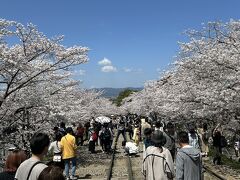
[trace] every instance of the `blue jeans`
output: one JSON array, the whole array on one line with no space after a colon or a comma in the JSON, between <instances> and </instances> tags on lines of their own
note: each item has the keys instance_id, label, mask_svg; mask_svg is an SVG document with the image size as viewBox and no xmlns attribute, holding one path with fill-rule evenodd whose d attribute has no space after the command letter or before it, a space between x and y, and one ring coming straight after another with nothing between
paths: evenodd
<instances>
[{"instance_id":1,"label":"blue jeans","mask_svg":"<svg viewBox=\"0 0 240 180\"><path fill-rule=\"evenodd\" d=\"M71 174L73 176L75 176L76 166L76 157L72 157L74 158L64 159L65 171L66 177L69 177L70 161L71 161L72 165L72 169Z\"/></svg>"}]
</instances>

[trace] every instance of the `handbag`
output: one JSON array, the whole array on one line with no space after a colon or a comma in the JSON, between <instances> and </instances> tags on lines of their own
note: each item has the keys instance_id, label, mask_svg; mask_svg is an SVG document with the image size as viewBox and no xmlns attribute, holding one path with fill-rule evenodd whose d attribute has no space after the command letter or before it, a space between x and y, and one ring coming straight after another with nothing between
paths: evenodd
<instances>
[{"instance_id":1,"label":"handbag","mask_svg":"<svg viewBox=\"0 0 240 180\"><path fill-rule=\"evenodd\" d=\"M62 158L60 154L55 154L53 157L53 162L61 162Z\"/></svg>"}]
</instances>

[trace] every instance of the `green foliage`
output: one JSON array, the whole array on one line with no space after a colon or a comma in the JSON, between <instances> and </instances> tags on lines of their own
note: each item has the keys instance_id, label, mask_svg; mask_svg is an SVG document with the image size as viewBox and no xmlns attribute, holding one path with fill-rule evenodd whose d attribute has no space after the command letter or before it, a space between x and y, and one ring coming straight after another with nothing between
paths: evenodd
<instances>
[{"instance_id":1,"label":"green foliage","mask_svg":"<svg viewBox=\"0 0 240 180\"><path fill-rule=\"evenodd\" d=\"M238 161L228 157L226 155L222 154L221 156L222 164L230 167L233 169L238 169L236 170L240 169L240 162L238 162ZM211 147L208 155L208 156L213 158L214 154L214 151Z\"/></svg>"},{"instance_id":2,"label":"green foliage","mask_svg":"<svg viewBox=\"0 0 240 180\"><path fill-rule=\"evenodd\" d=\"M138 91L134 90L128 89L126 89L122 91L121 91L116 99L113 100L113 101L117 106L121 106L123 99L127 97L133 93Z\"/></svg>"},{"instance_id":3,"label":"green foliage","mask_svg":"<svg viewBox=\"0 0 240 180\"><path fill-rule=\"evenodd\" d=\"M223 164L229 166L234 169L238 169L239 171L240 167L240 163L237 161L227 157L226 155L222 155L222 160Z\"/></svg>"}]
</instances>

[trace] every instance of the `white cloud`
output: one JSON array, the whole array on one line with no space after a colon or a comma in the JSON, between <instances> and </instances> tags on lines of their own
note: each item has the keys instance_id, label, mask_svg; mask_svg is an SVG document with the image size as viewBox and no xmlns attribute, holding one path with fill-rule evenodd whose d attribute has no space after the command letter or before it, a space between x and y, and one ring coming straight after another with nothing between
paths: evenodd
<instances>
[{"instance_id":1,"label":"white cloud","mask_svg":"<svg viewBox=\"0 0 240 180\"><path fill-rule=\"evenodd\" d=\"M105 66L111 66L112 64L112 63L109 59L105 58L97 63L100 65Z\"/></svg>"},{"instance_id":2,"label":"white cloud","mask_svg":"<svg viewBox=\"0 0 240 180\"><path fill-rule=\"evenodd\" d=\"M107 72L105 73L112 72L117 72L117 68L113 66L109 66L111 65L107 66L103 66L101 69L102 72Z\"/></svg>"},{"instance_id":3,"label":"white cloud","mask_svg":"<svg viewBox=\"0 0 240 180\"><path fill-rule=\"evenodd\" d=\"M126 72L129 73L127 72L132 72L132 69L129 68L125 68L123 69L125 73Z\"/></svg>"}]
</instances>

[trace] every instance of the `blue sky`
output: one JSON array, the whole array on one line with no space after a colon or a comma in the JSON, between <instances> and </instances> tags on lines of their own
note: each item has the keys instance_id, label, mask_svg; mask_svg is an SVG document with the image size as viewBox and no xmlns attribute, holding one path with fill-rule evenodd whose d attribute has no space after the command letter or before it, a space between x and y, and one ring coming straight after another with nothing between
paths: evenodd
<instances>
[{"instance_id":1,"label":"blue sky","mask_svg":"<svg viewBox=\"0 0 240 180\"><path fill-rule=\"evenodd\" d=\"M201 23L219 20L226 22L232 19L239 20L239 14L240 0L234 0L229 1L223 0L170 0L166 1L156 0L88 0L43 0L39 1L27 0L1 0L0 18L17 21L24 24L31 22L38 26L39 30L49 37L57 35L66 35L63 44L67 46L77 45L86 46L90 48L89 56L90 60L87 64L80 65L75 69L76 73L75 78L83 81L82 86L86 88L95 87L138 87L143 86L145 81L159 78L159 73L168 68L169 64L174 61L173 58L178 52L178 41L185 41L188 39L181 33L187 29L201 29Z\"/></svg>"}]
</instances>

